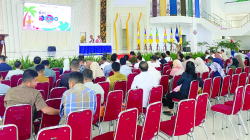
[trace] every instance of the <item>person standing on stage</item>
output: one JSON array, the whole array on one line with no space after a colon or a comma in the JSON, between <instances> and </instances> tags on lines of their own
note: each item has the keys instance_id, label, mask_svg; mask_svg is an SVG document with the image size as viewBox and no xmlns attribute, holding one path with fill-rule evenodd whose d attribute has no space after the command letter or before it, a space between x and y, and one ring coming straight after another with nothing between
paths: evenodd
<instances>
[{"instance_id":1,"label":"person standing on stage","mask_svg":"<svg viewBox=\"0 0 250 140\"><path fill-rule=\"evenodd\" d=\"M99 34L98 37L95 42L98 43L102 43L102 40Z\"/></svg>"},{"instance_id":2,"label":"person standing on stage","mask_svg":"<svg viewBox=\"0 0 250 140\"><path fill-rule=\"evenodd\" d=\"M95 43L94 39L92 35L90 35L89 43Z\"/></svg>"}]
</instances>

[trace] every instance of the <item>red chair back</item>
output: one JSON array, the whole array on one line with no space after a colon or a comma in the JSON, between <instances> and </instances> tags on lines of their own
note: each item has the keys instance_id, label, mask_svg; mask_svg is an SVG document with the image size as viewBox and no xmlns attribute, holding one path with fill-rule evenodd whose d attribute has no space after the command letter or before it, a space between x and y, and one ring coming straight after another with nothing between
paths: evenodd
<instances>
[{"instance_id":1,"label":"red chair back","mask_svg":"<svg viewBox=\"0 0 250 140\"><path fill-rule=\"evenodd\" d=\"M161 72L161 67L155 67L155 69Z\"/></svg>"},{"instance_id":2,"label":"red chair back","mask_svg":"<svg viewBox=\"0 0 250 140\"><path fill-rule=\"evenodd\" d=\"M59 82L60 84L61 79L58 79L55 83L55 87L59 87Z\"/></svg>"},{"instance_id":3,"label":"red chair back","mask_svg":"<svg viewBox=\"0 0 250 140\"><path fill-rule=\"evenodd\" d=\"M56 79L57 81L59 79L60 73L59 71L55 71Z\"/></svg>"},{"instance_id":4,"label":"red chair back","mask_svg":"<svg viewBox=\"0 0 250 140\"><path fill-rule=\"evenodd\" d=\"M11 81L9 80L2 80L1 83L6 85L11 86Z\"/></svg>"},{"instance_id":5,"label":"red chair back","mask_svg":"<svg viewBox=\"0 0 250 140\"><path fill-rule=\"evenodd\" d=\"M104 114L103 119L103 121L108 121L115 120L119 117L118 116L122 109L123 94L121 90L117 90L119 91L113 91L109 92L107 99L107 101Z\"/></svg>"},{"instance_id":6,"label":"red chair back","mask_svg":"<svg viewBox=\"0 0 250 140\"><path fill-rule=\"evenodd\" d=\"M143 107L143 89L131 89L131 91L130 89L128 93L127 100L126 109L137 108L139 114L142 113Z\"/></svg>"},{"instance_id":7,"label":"red chair back","mask_svg":"<svg viewBox=\"0 0 250 140\"><path fill-rule=\"evenodd\" d=\"M234 73L234 69L233 68L229 68L227 75L229 75L232 79L232 77Z\"/></svg>"},{"instance_id":8,"label":"red chair back","mask_svg":"<svg viewBox=\"0 0 250 140\"><path fill-rule=\"evenodd\" d=\"M43 113L42 116L41 124L40 125L40 129L42 129L46 127L54 126L58 125L60 120L60 116L58 115L48 115ZM60 107L61 99L59 98L55 99L50 99L46 100L46 104L50 107L54 108L55 109L60 109Z\"/></svg>"},{"instance_id":9,"label":"red chair back","mask_svg":"<svg viewBox=\"0 0 250 140\"><path fill-rule=\"evenodd\" d=\"M135 109L131 109L121 112L118 117L117 125L115 134L114 139L115 140L135 140L136 138L136 133L138 113L137 109L133 108Z\"/></svg>"},{"instance_id":10,"label":"red chair back","mask_svg":"<svg viewBox=\"0 0 250 140\"><path fill-rule=\"evenodd\" d=\"M53 87L53 82L54 84L53 77L52 76L50 76L46 78L49 78L49 92Z\"/></svg>"},{"instance_id":11,"label":"red chair back","mask_svg":"<svg viewBox=\"0 0 250 140\"><path fill-rule=\"evenodd\" d=\"M0 126L0 132L1 140L18 140L18 129L16 125L11 124L9 125L4 125Z\"/></svg>"},{"instance_id":12,"label":"red chair back","mask_svg":"<svg viewBox=\"0 0 250 140\"><path fill-rule=\"evenodd\" d=\"M244 93L245 96L244 97L243 110L249 110L250 106L250 101L249 103L250 99L250 84L249 84L245 86L245 95Z\"/></svg>"},{"instance_id":13,"label":"red chair back","mask_svg":"<svg viewBox=\"0 0 250 140\"><path fill-rule=\"evenodd\" d=\"M171 73L171 67L169 65L165 65L167 66L164 66L163 71L163 75L168 75L167 72L169 69Z\"/></svg>"},{"instance_id":14,"label":"red chair back","mask_svg":"<svg viewBox=\"0 0 250 140\"><path fill-rule=\"evenodd\" d=\"M124 100L126 96L125 97L127 90L127 86L126 88L127 82L124 80L120 80L122 81L116 81L114 85L114 91L117 90L122 90L123 92L123 100Z\"/></svg>"},{"instance_id":15,"label":"red chair back","mask_svg":"<svg viewBox=\"0 0 250 140\"><path fill-rule=\"evenodd\" d=\"M208 59L205 59L206 63L208 63Z\"/></svg>"},{"instance_id":16,"label":"red chair back","mask_svg":"<svg viewBox=\"0 0 250 140\"><path fill-rule=\"evenodd\" d=\"M101 95L100 94L96 94L97 100L97 105L95 114L93 116L93 120L92 124L96 124L100 119L100 115L101 105Z\"/></svg>"},{"instance_id":17,"label":"red chair back","mask_svg":"<svg viewBox=\"0 0 250 140\"><path fill-rule=\"evenodd\" d=\"M186 100L182 100L179 102L177 116L175 122L175 126L173 136L185 135L186 134L193 130L195 123L194 125L195 117L195 104L196 104L194 99L190 99Z\"/></svg>"},{"instance_id":18,"label":"red chair back","mask_svg":"<svg viewBox=\"0 0 250 140\"><path fill-rule=\"evenodd\" d=\"M59 79L61 79L63 75L62 73L59 77Z\"/></svg>"},{"instance_id":19,"label":"red chair back","mask_svg":"<svg viewBox=\"0 0 250 140\"><path fill-rule=\"evenodd\" d=\"M45 94L44 90L38 90L41 94L44 100L47 100L47 98Z\"/></svg>"},{"instance_id":20,"label":"red chair back","mask_svg":"<svg viewBox=\"0 0 250 140\"><path fill-rule=\"evenodd\" d=\"M109 89L110 83L108 82L99 82L101 83L97 83L103 88L104 92L104 102L106 102L108 94L109 94Z\"/></svg>"},{"instance_id":21,"label":"red chair back","mask_svg":"<svg viewBox=\"0 0 250 140\"><path fill-rule=\"evenodd\" d=\"M9 124L13 124L17 126L18 130L18 134L19 140L25 140L30 138L32 134L31 135L32 129L32 109L30 105L28 104L18 104L20 105L11 106L7 107L5 112L4 119L4 123L2 124L6 125Z\"/></svg>"},{"instance_id":22,"label":"red chair back","mask_svg":"<svg viewBox=\"0 0 250 140\"><path fill-rule=\"evenodd\" d=\"M207 109L208 98L208 94L206 93L201 93L203 94L199 94L196 99L196 109L195 122L195 126L199 126L200 124L205 122Z\"/></svg>"},{"instance_id":23,"label":"red chair back","mask_svg":"<svg viewBox=\"0 0 250 140\"><path fill-rule=\"evenodd\" d=\"M37 87L36 85L35 89L40 90L44 90L46 99L48 99L49 95L49 83L47 82L43 82L41 83L37 83Z\"/></svg>"},{"instance_id":24,"label":"red chair back","mask_svg":"<svg viewBox=\"0 0 250 140\"><path fill-rule=\"evenodd\" d=\"M63 74L70 73L71 73L71 70L66 70L68 71L64 71Z\"/></svg>"},{"instance_id":25,"label":"red chair back","mask_svg":"<svg viewBox=\"0 0 250 140\"><path fill-rule=\"evenodd\" d=\"M234 74L232 77L232 79L230 87L230 92L228 93L233 94L234 94L237 87L238 87L238 82L239 84L238 80L239 82L239 75L238 74Z\"/></svg>"},{"instance_id":26,"label":"red chair back","mask_svg":"<svg viewBox=\"0 0 250 140\"><path fill-rule=\"evenodd\" d=\"M239 68L236 68L236 70L235 74L240 74L242 71L241 67L237 67Z\"/></svg>"},{"instance_id":27,"label":"red chair back","mask_svg":"<svg viewBox=\"0 0 250 140\"><path fill-rule=\"evenodd\" d=\"M46 128L45 128L40 131L39 132L37 136L37 140L56 140L54 139L59 140L71 140L72 136L72 131L70 126L66 125L59 125L61 126L57 126Z\"/></svg>"},{"instance_id":28,"label":"red chair back","mask_svg":"<svg viewBox=\"0 0 250 140\"><path fill-rule=\"evenodd\" d=\"M135 73L140 74L140 69L132 69L132 73Z\"/></svg>"},{"instance_id":29,"label":"red chair back","mask_svg":"<svg viewBox=\"0 0 250 140\"><path fill-rule=\"evenodd\" d=\"M167 94L169 89L168 90L169 80L169 76L165 75L164 75L161 77L160 84L163 88L163 95Z\"/></svg>"},{"instance_id":30,"label":"red chair back","mask_svg":"<svg viewBox=\"0 0 250 140\"><path fill-rule=\"evenodd\" d=\"M157 103L153 103L148 105L145 117L145 121L144 123L142 132L141 137L140 139L144 140L148 140L153 139L154 136L158 134L160 126L161 114L162 103L160 102L155 102Z\"/></svg>"},{"instance_id":31,"label":"red chair back","mask_svg":"<svg viewBox=\"0 0 250 140\"><path fill-rule=\"evenodd\" d=\"M189 95L188 99L196 99L196 98L198 94L199 85L199 81L192 81L190 85Z\"/></svg>"},{"instance_id":32,"label":"red chair back","mask_svg":"<svg viewBox=\"0 0 250 140\"><path fill-rule=\"evenodd\" d=\"M247 75L244 71L243 73L240 73L239 78L239 85L237 86L243 86L244 87L246 85Z\"/></svg>"},{"instance_id":33,"label":"red chair back","mask_svg":"<svg viewBox=\"0 0 250 140\"><path fill-rule=\"evenodd\" d=\"M14 75L12 76L10 82L11 80L11 87L16 87L19 79L22 78L22 74L18 75Z\"/></svg>"},{"instance_id":34,"label":"red chair back","mask_svg":"<svg viewBox=\"0 0 250 140\"><path fill-rule=\"evenodd\" d=\"M209 72L205 72L203 73L202 74L202 81L203 81L208 78L209 78Z\"/></svg>"},{"instance_id":35,"label":"red chair back","mask_svg":"<svg viewBox=\"0 0 250 140\"><path fill-rule=\"evenodd\" d=\"M115 74L113 73L115 72L111 71L110 70L109 77L113 75Z\"/></svg>"},{"instance_id":36,"label":"red chair back","mask_svg":"<svg viewBox=\"0 0 250 140\"><path fill-rule=\"evenodd\" d=\"M213 80L214 72L213 70L210 75L210 79L211 77Z\"/></svg>"},{"instance_id":37,"label":"red chair back","mask_svg":"<svg viewBox=\"0 0 250 140\"><path fill-rule=\"evenodd\" d=\"M103 77L97 77L95 78L94 83L105 82L106 80L105 76L101 76Z\"/></svg>"},{"instance_id":38,"label":"red chair back","mask_svg":"<svg viewBox=\"0 0 250 140\"><path fill-rule=\"evenodd\" d=\"M173 81L172 90L177 87L177 82L181 76L182 75L175 75L173 79Z\"/></svg>"},{"instance_id":39,"label":"red chair back","mask_svg":"<svg viewBox=\"0 0 250 140\"><path fill-rule=\"evenodd\" d=\"M51 90L49 99L58 98L62 98L63 94L67 89L66 87L56 87L52 89Z\"/></svg>"},{"instance_id":40,"label":"red chair back","mask_svg":"<svg viewBox=\"0 0 250 140\"><path fill-rule=\"evenodd\" d=\"M128 92L131 88L132 82L133 84L134 79L137 74L136 73L132 73L128 75L127 82L127 90Z\"/></svg>"},{"instance_id":41,"label":"red chair back","mask_svg":"<svg viewBox=\"0 0 250 140\"><path fill-rule=\"evenodd\" d=\"M234 98L233 103L234 101L232 113L233 115L238 113L242 108L243 104L242 105L244 88L243 86L238 86L236 90L234 96Z\"/></svg>"},{"instance_id":42,"label":"red chair back","mask_svg":"<svg viewBox=\"0 0 250 140\"><path fill-rule=\"evenodd\" d=\"M212 81L212 79L211 78L207 78L207 80L206 78L203 85L203 89L202 93L207 93L210 98L211 93Z\"/></svg>"},{"instance_id":43,"label":"red chair back","mask_svg":"<svg viewBox=\"0 0 250 140\"><path fill-rule=\"evenodd\" d=\"M52 68L50 69L56 72L58 71L59 73L60 69L58 68Z\"/></svg>"},{"instance_id":44,"label":"red chair back","mask_svg":"<svg viewBox=\"0 0 250 140\"><path fill-rule=\"evenodd\" d=\"M200 77L201 77L201 74L199 73L196 74Z\"/></svg>"},{"instance_id":45,"label":"red chair back","mask_svg":"<svg viewBox=\"0 0 250 140\"><path fill-rule=\"evenodd\" d=\"M92 111L89 109L85 110L81 110L72 112L68 115L67 124L68 125L71 127L72 131L72 140L91 140L91 135L92 117Z\"/></svg>"},{"instance_id":46,"label":"red chair back","mask_svg":"<svg viewBox=\"0 0 250 140\"><path fill-rule=\"evenodd\" d=\"M17 86L21 85L22 83L22 79L21 77L18 81Z\"/></svg>"},{"instance_id":47,"label":"red chair back","mask_svg":"<svg viewBox=\"0 0 250 140\"><path fill-rule=\"evenodd\" d=\"M214 98L218 96L220 92L221 77L215 77L213 80L212 90L210 98Z\"/></svg>"},{"instance_id":48,"label":"red chair back","mask_svg":"<svg viewBox=\"0 0 250 140\"><path fill-rule=\"evenodd\" d=\"M249 72L249 66L245 66L244 68L244 72L248 73L247 74L248 76Z\"/></svg>"},{"instance_id":49,"label":"red chair back","mask_svg":"<svg viewBox=\"0 0 250 140\"><path fill-rule=\"evenodd\" d=\"M248 62L247 58L244 62L245 66L247 66L247 60Z\"/></svg>"},{"instance_id":50,"label":"red chair back","mask_svg":"<svg viewBox=\"0 0 250 140\"><path fill-rule=\"evenodd\" d=\"M227 59L225 65L226 68L229 64L231 60L229 59Z\"/></svg>"},{"instance_id":51,"label":"red chair back","mask_svg":"<svg viewBox=\"0 0 250 140\"><path fill-rule=\"evenodd\" d=\"M163 88L160 84L159 86L153 87L150 93L150 95L148 103L149 104L157 102L161 102L162 100L163 92L162 94L163 90Z\"/></svg>"},{"instance_id":52,"label":"red chair back","mask_svg":"<svg viewBox=\"0 0 250 140\"><path fill-rule=\"evenodd\" d=\"M209 74L211 72L211 68L209 67L208 66L209 70Z\"/></svg>"},{"instance_id":53,"label":"red chair back","mask_svg":"<svg viewBox=\"0 0 250 140\"><path fill-rule=\"evenodd\" d=\"M5 109L4 102L5 94L0 94L0 116L4 116Z\"/></svg>"},{"instance_id":54,"label":"red chair back","mask_svg":"<svg viewBox=\"0 0 250 140\"><path fill-rule=\"evenodd\" d=\"M220 94L220 96L224 96L228 94L229 91L230 81L231 78L230 75L228 75L224 77L223 80L222 86Z\"/></svg>"},{"instance_id":55,"label":"red chair back","mask_svg":"<svg viewBox=\"0 0 250 140\"><path fill-rule=\"evenodd\" d=\"M3 78L4 80L7 75L9 71L2 71L0 72Z\"/></svg>"},{"instance_id":56,"label":"red chair back","mask_svg":"<svg viewBox=\"0 0 250 140\"><path fill-rule=\"evenodd\" d=\"M170 66L172 66L172 61L169 61L167 64Z\"/></svg>"}]
</instances>

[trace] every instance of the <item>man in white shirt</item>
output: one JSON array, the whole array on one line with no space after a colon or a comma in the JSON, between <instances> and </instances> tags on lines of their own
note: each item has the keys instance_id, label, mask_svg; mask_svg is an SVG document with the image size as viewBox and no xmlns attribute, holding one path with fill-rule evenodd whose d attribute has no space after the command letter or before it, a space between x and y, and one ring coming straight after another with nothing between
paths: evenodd
<instances>
[{"instance_id":1,"label":"man in white shirt","mask_svg":"<svg viewBox=\"0 0 250 140\"><path fill-rule=\"evenodd\" d=\"M96 94L100 94L101 96L101 105L104 101L104 91L102 87L98 84L95 84L92 82L93 78L93 74L92 70L86 69L85 70L84 69L82 73L83 75L83 80L84 80L83 82L84 86L90 89L95 91Z\"/></svg>"},{"instance_id":2,"label":"man in white shirt","mask_svg":"<svg viewBox=\"0 0 250 140\"><path fill-rule=\"evenodd\" d=\"M3 84L1 84L1 82L3 78L0 72L0 94L6 94L7 92L10 88L10 86Z\"/></svg>"},{"instance_id":3,"label":"man in white shirt","mask_svg":"<svg viewBox=\"0 0 250 140\"><path fill-rule=\"evenodd\" d=\"M167 62L172 61L172 58L170 56L170 52L168 51L166 51L166 55L165 59Z\"/></svg>"},{"instance_id":4,"label":"man in white shirt","mask_svg":"<svg viewBox=\"0 0 250 140\"><path fill-rule=\"evenodd\" d=\"M120 61L121 68L120 69L120 73L126 75L127 78L129 74L132 73L132 68L126 65L126 59L125 58L121 58Z\"/></svg>"},{"instance_id":5,"label":"man in white shirt","mask_svg":"<svg viewBox=\"0 0 250 140\"><path fill-rule=\"evenodd\" d=\"M155 67L160 67L160 64L156 62L156 58L157 59L155 55L154 54L151 58L151 66L157 68Z\"/></svg>"},{"instance_id":6,"label":"man in white shirt","mask_svg":"<svg viewBox=\"0 0 250 140\"><path fill-rule=\"evenodd\" d=\"M142 56L138 55L140 56L137 56L137 63L135 63L134 67L135 69L139 69L139 65L142 60Z\"/></svg>"},{"instance_id":7,"label":"man in white shirt","mask_svg":"<svg viewBox=\"0 0 250 140\"><path fill-rule=\"evenodd\" d=\"M92 35L90 35L89 43L95 43L95 41Z\"/></svg>"},{"instance_id":8,"label":"man in white shirt","mask_svg":"<svg viewBox=\"0 0 250 140\"><path fill-rule=\"evenodd\" d=\"M209 59L207 58L210 57L209 52L207 50L205 53L206 56L205 59Z\"/></svg>"},{"instance_id":9,"label":"man in white shirt","mask_svg":"<svg viewBox=\"0 0 250 140\"><path fill-rule=\"evenodd\" d=\"M210 57L211 55L214 59L215 57L215 55L213 50L210 51Z\"/></svg>"},{"instance_id":10,"label":"man in white shirt","mask_svg":"<svg viewBox=\"0 0 250 140\"><path fill-rule=\"evenodd\" d=\"M143 107L146 108L148 104L148 101L151 89L155 86L157 86L157 84L154 79L153 75L148 72L148 66L147 62L142 61L139 65L139 70L140 68L141 73L135 77L131 87L131 89L142 88L143 90Z\"/></svg>"},{"instance_id":11,"label":"man in white shirt","mask_svg":"<svg viewBox=\"0 0 250 140\"><path fill-rule=\"evenodd\" d=\"M110 64L111 63L107 62L107 58L106 57L102 57L101 60L102 63L100 67L101 67L103 71L105 67L105 66L110 65Z\"/></svg>"},{"instance_id":12,"label":"man in white shirt","mask_svg":"<svg viewBox=\"0 0 250 140\"><path fill-rule=\"evenodd\" d=\"M25 72L21 70L21 68L22 66L20 61L16 61L14 64L16 68L16 70L13 70L9 71L5 78L5 80L10 80L13 75L17 75L22 74Z\"/></svg>"}]
</instances>

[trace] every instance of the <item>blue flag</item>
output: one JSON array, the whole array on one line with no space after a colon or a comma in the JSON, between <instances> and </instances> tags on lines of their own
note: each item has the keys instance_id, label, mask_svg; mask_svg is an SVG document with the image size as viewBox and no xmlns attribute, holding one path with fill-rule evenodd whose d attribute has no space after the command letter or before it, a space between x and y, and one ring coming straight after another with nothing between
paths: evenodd
<instances>
[{"instance_id":1,"label":"blue flag","mask_svg":"<svg viewBox=\"0 0 250 140\"><path fill-rule=\"evenodd\" d=\"M179 43L179 37L178 28L176 26L176 30L175 37L178 43Z\"/></svg>"}]
</instances>

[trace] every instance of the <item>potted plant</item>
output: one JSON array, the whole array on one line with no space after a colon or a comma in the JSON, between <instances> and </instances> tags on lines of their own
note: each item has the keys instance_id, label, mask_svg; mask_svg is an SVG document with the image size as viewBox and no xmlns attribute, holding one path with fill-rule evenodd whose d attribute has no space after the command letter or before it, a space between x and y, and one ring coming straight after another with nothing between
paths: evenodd
<instances>
[{"instance_id":1,"label":"potted plant","mask_svg":"<svg viewBox=\"0 0 250 140\"><path fill-rule=\"evenodd\" d=\"M209 43L208 43L204 41L205 42L198 42L197 46L198 45L200 48L201 46L201 52L203 52L202 49L202 47L206 45L208 47L209 47Z\"/></svg>"}]
</instances>

